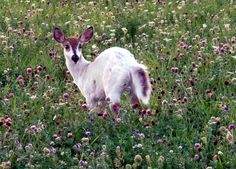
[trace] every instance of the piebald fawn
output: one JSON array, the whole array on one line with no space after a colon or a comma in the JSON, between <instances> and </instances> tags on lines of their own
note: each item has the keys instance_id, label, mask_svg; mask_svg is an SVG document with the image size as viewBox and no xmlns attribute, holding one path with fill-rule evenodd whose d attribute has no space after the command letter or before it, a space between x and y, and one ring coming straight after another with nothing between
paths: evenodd
<instances>
[{"instance_id":1,"label":"piebald fawn","mask_svg":"<svg viewBox=\"0 0 236 169\"><path fill-rule=\"evenodd\" d=\"M127 50L123 48L117 47L112 47L104 51L92 62L87 61L83 56L82 52L82 48L85 43L91 40L93 36L93 28L91 27L87 28L79 37L66 37L62 30L56 27L53 31L53 36L56 41L61 44L61 45L64 50L64 54L66 61L66 65L70 73L73 78L74 82L79 88L82 94L86 99L87 108L91 110L92 109L97 108L103 105L100 110L104 109L104 104L100 103L109 103L110 107L113 112L119 112L121 95L127 90L131 97L131 105L134 106L138 105L141 100L144 104L148 104L150 99L151 89L150 79L147 71L145 66L137 62L132 54Z\"/></svg>"}]
</instances>

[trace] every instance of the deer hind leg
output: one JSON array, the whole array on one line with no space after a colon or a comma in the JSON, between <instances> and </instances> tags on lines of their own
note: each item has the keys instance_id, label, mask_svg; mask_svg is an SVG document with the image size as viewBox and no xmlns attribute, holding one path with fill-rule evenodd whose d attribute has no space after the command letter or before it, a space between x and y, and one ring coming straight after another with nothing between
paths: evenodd
<instances>
[{"instance_id":1,"label":"deer hind leg","mask_svg":"<svg viewBox=\"0 0 236 169\"><path fill-rule=\"evenodd\" d=\"M132 93L131 96L131 106L133 109L138 108L141 106L138 98L135 94Z\"/></svg>"},{"instance_id":2,"label":"deer hind leg","mask_svg":"<svg viewBox=\"0 0 236 169\"><path fill-rule=\"evenodd\" d=\"M111 111L117 114L119 114L120 106L120 102L121 92L122 92L119 86L111 86L113 87L109 89L106 95L106 101L110 103L110 107Z\"/></svg>"},{"instance_id":3,"label":"deer hind leg","mask_svg":"<svg viewBox=\"0 0 236 169\"><path fill-rule=\"evenodd\" d=\"M119 114L120 104L120 98L122 94L125 90L130 84L130 76L128 72L123 70L119 68L112 68L114 69L110 72L111 74L104 79L104 87L106 98L106 99L110 104L110 108L114 113Z\"/></svg>"}]
</instances>

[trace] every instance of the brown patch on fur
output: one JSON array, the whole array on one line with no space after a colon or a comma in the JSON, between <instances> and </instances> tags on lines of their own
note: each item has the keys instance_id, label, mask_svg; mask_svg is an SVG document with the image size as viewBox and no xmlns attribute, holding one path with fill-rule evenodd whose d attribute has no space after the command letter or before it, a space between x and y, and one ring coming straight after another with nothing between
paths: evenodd
<instances>
[{"instance_id":1,"label":"brown patch on fur","mask_svg":"<svg viewBox=\"0 0 236 169\"><path fill-rule=\"evenodd\" d=\"M74 48L74 50L78 47L79 41L80 40L76 37L69 37L68 39L67 37L63 43L63 45L65 45L69 43L71 46L73 50Z\"/></svg>"},{"instance_id":2,"label":"brown patch on fur","mask_svg":"<svg viewBox=\"0 0 236 169\"><path fill-rule=\"evenodd\" d=\"M96 80L93 80L93 84L96 85Z\"/></svg>"},{"instance_id":3,"label":"brown patch on fur","mask_svg":"<svg viewBox=\"0 0 236 169\"><path fill-rule=\"evenodd\" d=\"M141 82L142 88L143 86L143 91L142 92L144 96L147 96L147 93L150 88L149 75L146 73L148 72L146 72L142 69L138 69L137 72Z\"/></svg>"}]
</instances>

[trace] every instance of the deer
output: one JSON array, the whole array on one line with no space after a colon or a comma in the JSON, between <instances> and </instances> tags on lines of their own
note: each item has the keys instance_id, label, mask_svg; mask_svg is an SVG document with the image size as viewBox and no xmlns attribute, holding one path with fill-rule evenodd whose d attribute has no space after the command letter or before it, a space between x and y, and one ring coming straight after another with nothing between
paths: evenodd
<instances>
[{"instance_id":1,"label":"deer","mask_svg":"<svg viewBox=\"0 0 236 169\"><path fill-rule=\"evenodd\" d=\"M86 106L88 110L98 109L98 111L102 111L108 103L112 112L119 113L121 105L120 104L121 97L124 92L128 92L131 99L131 105L133 108L139 106L141 101L144 105L148 105L151 93L151 86L149 74L146 66L137 62L133 54L126 49L119 47L110 47L99 54L92 62L85 59L82 53L82 47L93 38L94 30L92 26L86 29L80 36L76 36L66 37L64 33L60 28L56 27L53 30L53 36L56 42L60 44L64 51L65 63L73 79L73 83L77 85L81 93L85 98L86 102Z\"/></svg>"}]
</instances>

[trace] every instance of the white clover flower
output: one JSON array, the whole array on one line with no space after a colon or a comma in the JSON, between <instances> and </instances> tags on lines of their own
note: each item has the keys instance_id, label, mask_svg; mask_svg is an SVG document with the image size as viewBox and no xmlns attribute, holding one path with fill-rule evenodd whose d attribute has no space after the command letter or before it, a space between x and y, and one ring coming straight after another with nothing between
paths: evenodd
<instances>
[{"instance_id":1,"label":"white clover flower","mask_svg":"<svg viewBox=\"0 0 236 169\"><path fill-rule=\"evenodd\" d=\"M95 4L93 3L95 2L92 1L88 2L89 7L90 6L93 6Z\"/></svg>"},{"instance_id":2,"label":"white clover flower","mask_svg":"<svg viewBox=\"0 0 236 169\"><path fill-rule=\"evenodd\" d=\"M224 24L225 29L230 30L230 24Z\"/></svg>"},{"instance_id":3,"label":"white clover flower","mask_svg":"<svg viewBox=\"0 0 236 169\"><path fill-rule=\"evenodd\" d=\"M155 26L155 22L151 21L149 22L148 23L149 27L154 27Z\"/></svg>"},{"instance_id":4,"label":"white clover flower","mask_svg":"<svg viewBox=\"0 0 236 169\"><path fill-rule=\"evenodd\" d=\"M128 31L127 28L123 27L121 28L124 34L127 34Z\"/></svg>"},{"instance_id":5,"label":"white clover flower","mask_svg":"<svg viewBox=\"0 0 236 169\"><path fill-rule=\"evenodd\" d=\"M205 28L207 27L207 24L204 24L202 25L204 29Z\"/></svg>"},{"instance_id":6,"label":"white clover flower","mask_svg":"<svg viewBox=\"0 0 236 169\"><path fill-rule=\"evenodd\" d=\"M226 135L226 139L229 144L233 145L234 143L234 138L230 131L228 131Z\"/></svg>"},{"instance_id":7,"label":"white clover flower","mask_svg":"<svg viewBox=\"0 0 236 169\"><path fill-rule=\"evenodd\" d=\"M95 43L93 46L92 44L92 49L96 49L97 47Z\"/></svg>"},{"instance_id":8,"label":"white clover flower","mask_svg":"<svg viewBox=\"0 0 236 169\"><path fill-rule=\"evenodd\" d=\"M157 159L158 164L162 164L164 162L165 158L161 155L160 157L159 155L158 161Z\"/></svg>"},{"instance_id":9,"label":"white clover flower","mask_svg":"<svg viewBox=\"0 0 236 169\"><path fill-rule=\"evenodd\" d=\"M222 156L223 154L223 152L222 151L218 151L218 155Z\"/></svg>"}]
</instances>

